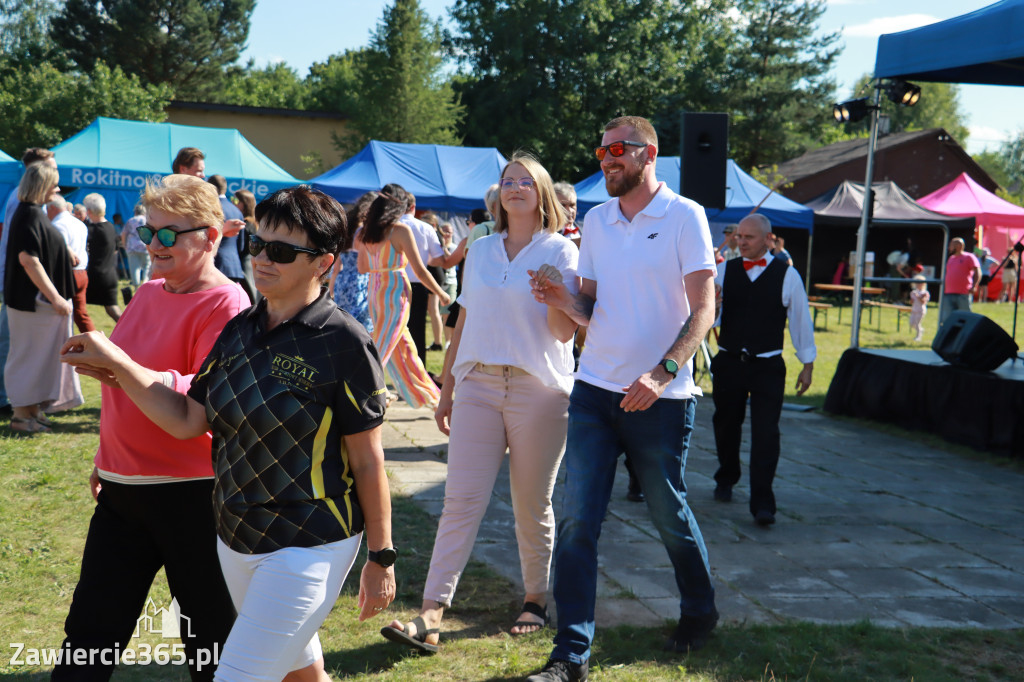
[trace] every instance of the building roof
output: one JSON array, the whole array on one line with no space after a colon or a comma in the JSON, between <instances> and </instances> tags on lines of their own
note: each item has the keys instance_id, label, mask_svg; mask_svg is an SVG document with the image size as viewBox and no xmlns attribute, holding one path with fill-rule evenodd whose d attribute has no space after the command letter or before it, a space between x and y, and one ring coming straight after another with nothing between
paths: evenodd
<instances>
[{"instance_id":1,"label":"building roof","mask_svg":"<svg viewBox=\"0 0 1024 682\"><path fill-rule=\"evenodd\" d=\"M869 139L865 137L839 142L812 150L800 156L780 164L778 172L790 182L795 182L845 164L854 163L865 163ZM999 185L942 127L925 130L896 133L878 137L876 152L892 150L923 140L932 139L944 145L968 167L969 174L977 181L988 189L995 189Z\"/></svg>"}]
</instances>

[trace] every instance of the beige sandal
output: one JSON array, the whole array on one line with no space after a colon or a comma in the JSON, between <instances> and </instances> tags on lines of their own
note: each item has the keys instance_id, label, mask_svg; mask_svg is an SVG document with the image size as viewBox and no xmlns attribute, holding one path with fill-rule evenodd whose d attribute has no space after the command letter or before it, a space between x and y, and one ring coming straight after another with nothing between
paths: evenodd
<instances>
[{"instance_id":1,"label":"beige sandal","mask_svg":"<svg viewBox=\"0 0 1024 682\"><path fill-rule=\"evenodd\" d=\"M52 432L50 428L33 418L24 419L11 417L10 426L11 430L16 432L31 433L47 433Z\"/></svg>"}]
</instances>

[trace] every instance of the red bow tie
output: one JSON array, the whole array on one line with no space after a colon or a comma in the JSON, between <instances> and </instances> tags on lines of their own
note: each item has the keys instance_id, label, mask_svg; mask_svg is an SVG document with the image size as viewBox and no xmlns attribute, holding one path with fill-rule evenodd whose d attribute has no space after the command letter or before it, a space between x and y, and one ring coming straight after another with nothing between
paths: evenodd
<instances>
[{"instance_id":1,"label":"red bow tie","mask_svg":"<svg viewBox=\"0 0 1024 682\"><path fill-rule=\"evenodd\" d=\"M760 266L765 267L767 263L765 257L760 259L756 261L743 260L743 265L744 269L748 271L749 270L756 266Z\"/></svg>"}]
</instances>

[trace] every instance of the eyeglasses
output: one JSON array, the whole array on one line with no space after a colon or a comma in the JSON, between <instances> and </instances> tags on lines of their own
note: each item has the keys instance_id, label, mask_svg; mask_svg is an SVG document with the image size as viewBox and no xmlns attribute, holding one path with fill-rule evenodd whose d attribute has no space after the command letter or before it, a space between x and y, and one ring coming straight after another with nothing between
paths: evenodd
<instances>
[{"instance_id":1,"label":"eyeglasses","mask_svg":"<svg viewBox=\"0 0 1024 682\"><path fill-rule=\"evenodd\" d=\"M206 229L211 226L203 226L186 229L179 229L175 226L167 226L159 229L147 224L137 228L137 233L140 240L146 245L150 245L154 237L165 247L172 247L176 242L179 235Z\"/></svg>"},{"instance_id":2,"label":"eyeglasses","mask_svg":"<svg viewBox=\"0 0 1024 682\"><path fill-rule=\"evenodd\" d=\"M251 256L256 257L265 249L268 259L274 263L285 264L294 262L299 252L315 255L320 255L323 251L293 245L277 241L266 241L255 235L248 235L248 250Z\"/></svg>"},{"instance_id":3,"label":"eyeglasses","mask_svg":"<svg viewBox=\"0 0 1024 682\"><path fill-rule=\"evenodd\" d=\"M626 152L626 146L647 147L647 143L634 141L630 141L626 140L613 142L607 145L596 147L594 151L596 156L599 161L603 161L607 153L611 153L612 157L620 157Z\"/></svg>"},{"instance_id":4,"label":"eyeglasses","mask_svg":"<svg viewBox=\"0 0 1024 682\"><path fill-rule=\"evenodd\" d=\"M518 187L522 191L530 191L534 189L535 183L533 179L529 177L523 177L519 178L502 178L499 183L501 191L510 191Z\"/></svg>"}]
</instances>

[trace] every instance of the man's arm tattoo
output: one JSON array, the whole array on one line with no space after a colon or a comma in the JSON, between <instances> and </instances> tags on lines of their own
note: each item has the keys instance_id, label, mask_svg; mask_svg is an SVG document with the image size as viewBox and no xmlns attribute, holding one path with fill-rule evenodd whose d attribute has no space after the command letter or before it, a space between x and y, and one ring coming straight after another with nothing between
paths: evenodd
<instances>
[{"instance_id":1,"label":"man's arm tattoo","mask_svg":"<svg viewBox=\"0 0 1024 682\"><path fill-rule=\"evenodd\" d=\"M692 314L684 323L677 337L677 342L685 337L686 337L690 330L692 320L693 320Z\"/></svg>"},{"instance_id":2,"label":"man's arm tattoo","mask_svg":"<svg viewBox=\"0 0 1024 682\"><path fill-rule=\"evenodd\" d=\"M592 316L596 300L584 294L580 293L576 295L570 311L570 317L579 322L589 322Z\"/></svg>"}]
</instances>

